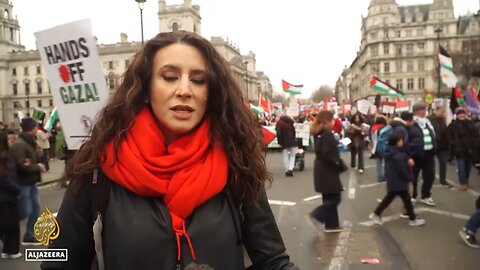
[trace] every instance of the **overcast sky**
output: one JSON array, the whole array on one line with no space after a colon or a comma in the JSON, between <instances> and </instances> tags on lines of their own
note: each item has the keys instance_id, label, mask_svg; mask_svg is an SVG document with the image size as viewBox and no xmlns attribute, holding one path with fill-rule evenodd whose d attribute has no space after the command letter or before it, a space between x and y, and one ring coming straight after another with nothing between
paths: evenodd
<instances>
[{"instance_id":1,"label":"overcast sky","mask_svg":"<svg viewBox=\"0 0 480 270\"><path fill-rule=\"evenodd\" d=\"M276 91L281 91L281 78L293 83L305 85L305 96L309 96L309 92L323 84L334 85L344 66L352 62L359 46L360 38L361 16L367 16L370 0L196 0L192 3L201 5L202 27L202 35L206 37L219 36L230 39L240 47L242 54L252 51L256 54L257 70L263 71L269 76ZM21 39L27 49L36 49L34 32L79 19L91 18L93 22L93 30L99 42L105 44L119 42L121 32L127 33L129 40L141 40L138 4L133 0L13 0L14 12L18 17L22 28ZM159 28L157 0L147 0L144 13L144 34L147 39L157 34ZM456 16L479 10L479 0L454 0L455 12ZM434 0L396 0L401 5L430 3ZM179 4L184 0L167 0L167 4Z\"/></svg>"}]
</instances>

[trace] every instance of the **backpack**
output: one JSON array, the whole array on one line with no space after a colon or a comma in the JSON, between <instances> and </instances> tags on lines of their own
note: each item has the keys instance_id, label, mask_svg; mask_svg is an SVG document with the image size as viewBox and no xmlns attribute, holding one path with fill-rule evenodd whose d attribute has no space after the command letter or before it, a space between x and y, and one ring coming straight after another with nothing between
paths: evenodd
<instances>
[{"instance_id":1,"label":"backpack","mask_svg":"<svg viewBox=\"0 0 480 270\"><path fill-rule=\"evenodd\" d=\"M385 150L388 142L388 138L393 131L394 130L392 126L390 125L386 125L377 132L379 132L377 145L376 152L382 157L384 156Z\"/></svg>"}]
</instances>

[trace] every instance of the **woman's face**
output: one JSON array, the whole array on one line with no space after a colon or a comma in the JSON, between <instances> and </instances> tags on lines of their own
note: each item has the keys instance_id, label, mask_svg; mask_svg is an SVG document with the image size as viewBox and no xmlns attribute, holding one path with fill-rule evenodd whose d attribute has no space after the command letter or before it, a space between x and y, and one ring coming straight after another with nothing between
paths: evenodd
<instances>
[{"instance_id":1,"label":"woman's face","mask_svg":"<svg viewBox=\"0 0 480 270\"><path fill-rule=\"evenodd\" d=\"M154 56L149 99L153 112L160 124L166 138L171 140L184 134L195 128L202 120L205 114L207 105L208 89L207 67L206 62L202 54L195 48L189 45L181 44L173 44L158 51Z\"/></svg>"},{"instance_id":2,"label":"woman's face","mask_svg":"<svg viewBox=\"0 0 480 270\"><path fill-rule=\"evenodd\" d=\"M335 125L335 120L333 119L329 121L328 121L326 126L329 130L333 129L334 123Z\"/></svg>"},{"instance_id":3,"label":"woman's face","mask_svg":"<svg viewBox=\"0 0 480 270\"><path fill-rule=\"evenodd\" d=\"M353 120L357 123L361 122L360 121L360 117L357 115L356 117L355 115L355 120Z\"/></svg>"}]
</instances>

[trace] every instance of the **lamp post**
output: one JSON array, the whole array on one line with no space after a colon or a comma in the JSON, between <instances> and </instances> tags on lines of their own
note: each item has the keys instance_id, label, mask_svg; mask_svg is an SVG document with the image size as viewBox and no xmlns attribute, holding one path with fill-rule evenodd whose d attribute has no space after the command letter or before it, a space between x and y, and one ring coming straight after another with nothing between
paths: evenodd
<instances>
[{"instance_id":1,"label":"lamp post","mask_svg":"<svg viewBox=\"0 0 480 270\"><path fill-rule=\"evenodd\" d=\"M141 33L142 45L144 44L143 21L143 15L144 3L147 1L145 0L135 0L138 4L139 9L140 11L141 27Z\"/></svg>"},{"instance_id":2,"label":"lamp post","mask_svg":"<svg viewBox=\"0 0 480 270\"><path fill-rule=\"evenodd\" d=\"M438 80L437 97L440 98L441 82L441 68L440 59L438 59ZM437 26L436 30L435 28L435 32L437 35L437 47L439 50L440 46L440 36L443 31L443 29L439 26Z\"/></svg>"},{"instance_id":3,"label":"lamp post","mask_svg":"<svg viewBox=\"0 0 480 270\"><path fill-rule=\"evenodd\" d=\"M248 78L248 61L244 61L245 66L245 70L246 86L247 100L251 100L249 98L249 93Z\"/></svg>"}]
</instances>

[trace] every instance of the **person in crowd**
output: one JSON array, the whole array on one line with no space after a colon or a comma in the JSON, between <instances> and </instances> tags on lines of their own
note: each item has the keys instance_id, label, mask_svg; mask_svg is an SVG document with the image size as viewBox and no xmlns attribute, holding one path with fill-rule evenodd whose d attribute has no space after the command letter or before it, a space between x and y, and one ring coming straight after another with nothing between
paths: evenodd
<instances>
[{"instance_id":1,"label":"person in crowd","mask_svg":"<svg viewBox=\"0 0 480 270\"><path fill-rule=\"evenodd\" d=\"M358 165L357 169L361 175L364 171L364 152L366 144L365 141L365 137L368 135L366 130L364 124L363 116L358 113L353 116L352 122L349 127L349 132L352 142L350 145L351 159L351 168L355 168L357 164L356 161L358 155Z\"/></svg>"},{"instance_id":2,"label":"person in crowd","mask_svg":"<svg viewBox=\"0 0 480 270\"><path fill-rule=\"evenodd\" d=\"M19 185L21 190L19 200L19 205L20 219L28 218L27 220L25 233L22 244L25 245L41 245L34 237L34 224L38 219L40 212L40 203L37 185L41 180L41 174L46 172L45 166L40 159L41 150L39 148L35 139L38 128L38 122L32 118L27 117L22 119L20 124L22 131L14 144L11 146L10 151L16 165Z\"/></svg>"},{"instance_id":3,"label":"person in crowd","mask_svg":"<svg viewBox=\"0 0 480 270\"><path fill-rule=\"evenodd\" d=\"M288 116L284 115L280 119L276 124L276 132L279 145L282 147L283 159L284 166L285 170L285 174L288 178L293 176L293 169L295 164L296 148L296 134L293 119Z\"/></svg>"},{"instance_id":4,"label":"person in crowd","mask_svg":"<svg viewBox=\"0 0 480 270\"><path fill-rule=\"evenodd\" d=\"M317 223L325 224L325 232L330 233L341 232L343 229L339 221L338 212L337 208L341 201L341 194L343 187L340 178L340 173L347 168L342 168L344 164L340 157L336 141L332 132L334 121L332 112L326 111L322 111L317 116L316 121L312 124L310 132L315 139L315 149L314 176L314 183L315 191L322 194L323 204L313 210L310 215L313 221Z\"/></svg>"},{"instance_id":5,"label":"person in crowd","mask_svg":"<svg viewBox=\"0 0 480 270\"><path fill-rule=\"evenodd\" d=\"M10 129L6 131L7 137L7 142L10 148L13 144L14 144L17 138L17 136L13 130Z\"/></svg>"},{"instance_id":6,"label":"person in crowd","mask_svg":"<svg viewBox=\"0 0 480 270\"><path fill-rule=\"evenodd\" d=\"M9 153L8 154L9 146L6 132L0 132L0 237L3 241L3 249L1 255L1 259L12 259L19 258L23 255L20 252L20 228L18 210L18 201L17 197L20 192L20 188L17 183L17 174L14 162Z\"/></svg>"},{"instance_id":7,"label":"person in crowd","mask_svg":"<svg viewBox=\"0 0 480 270\"><path fill-rule=\"evenodd\" d=\"M435 167L434 154L436 150L436 142L437 142L434 129L427 117L427 111L428 105L422 101L413 105L414 118L414 122L409 131L409 136L408 149L410 150L410 154L414 162L414 179L412 200L415 204L418 193L418 180L420 172L421 170L423 182L421 193L421 202L426 205L430 206L434 206L436 205L432 197L431 191L435 177Z\"/></svg>"},{"instance_id":8,"label":"person in crowd","mask_svg":"<svg viewBox=\"0 0 480 270\"><path fill-rule=\"evenodd\" d=\"M207 40L196 34L184 31L161 33L148 41L134 57L127 69L122 82L99 115L90 137L77 152L65 171L65 178L71 179L57 217L62 230L58 238L48 248L67 248L69 252L68 262L44 262L41 269L90 269L92 262L101 269L184 269L193 262L217 269L245 269L243 249L248 252L254 269L268 269L289 270L298 269L290 260L266 197L265 184L272 180L267 170L264 155L264 141L256 120L243 101L242 93L225 60ZM101 205L93 204L95 211L92 215L92 200L106 203Z\"/></svg>"},{"instance_id":9,"label":"person in crowd","mask_svg":"<svg viewBox=\"0 0 480 270\"><path fill-rule=\"evenodd\" d=\"M5 132L7 130L7 126L1 121L0 122L0 133Z\"/></svg>"},{"instance_id":10,"label":"person in crowd","mask_svg":"<svg viewBox=\"0 0 480 270\"><path fill-rule=\"evenodd\" d=\"M384 172L384 160L382 155L380 152L377 148L378 143L379 135L381 131L387 124L387 120L385 116L380 114L378 114L376 118L375 123L372 127L371 131L372 137L372 156L375 158L376 162L376 170L377 182L381 182L385 181Z\"/></svg>"},{"instance_id":11,"label":"person in crowd","mask_svg":"<svg viewBox=\"0 0 480 270\"><path fill-rule=\"evenodd\" d=\"M272 114L271 117L270 123L271 125L275 125L277 122L277 115L276 114Z\"/></svg>"},{"instance_id":12,"label":"person in crowd","mask_svg":"<svg viewBox=\"0 0 480 270\"><path fill-rule=\"evenodd\" d=\"M402 200L410 221L409 222L409 226L420 226L425 224L425 220L416 217L408 190L409 190L408 184L413 178L413 174L408 163L409 158L404 148L403 135L400 133L392 133L388 139L388 145L385 152L385 176L387 183L387 194L372 214L370 214L369 218L379 225L383 224L381 216L383 211L388 207L396 196L399 196Z\"/></svg>"},{"instance_id":13,"label":"person in crowd","mask_svg":"<svg viewBox=\"0 0 480 270\"><path fill-rule=\"evenodd\" d=\"M56 138L58 133L57 130L56 126L58 122L58 119L53 125L51 130L50 131L49 141L50 147L49 156L50 160L52 160L56 158L56 142L57 142Z\"/></svg>"},{"instance_id":14,"label":"person in crowd","mask_svg":"<svg viewBox=\"0 0 480 270\"><path fill-rule=\"evenodd\" d=\"M266 120L265 116L262 115L259 119L259 122L261 126L268 126L267 120Z\"/></svg>"},{"instance_id":15,"label":"person in crowd","mask_svg":"<svg viewBox=\"0 0 480 270\"><path fill-rule=\"evenodd\" d=\"M49 170L49 161L50 143L49 141L50 135L44 128L42 124L38 124L38 128L36 136L37 143L39 147L40 147L42 151L42 155L41 156L42 162L45 166L47 173Z\"/></svg>"},{"instance_id":16,"label":"person in crowd","mask_svg":"<svg viewBox=\"0 0 480 270\"><path fill-rule=\"evenodd\" d=\"M451 123L448 128L450 146L457 162L458 177L461 190L466 191L469 186L469 178L472 165L472 155L476 139L480 136L479 135L472 121L468 119L465 108L460 107L455 110L456 117L456 121Z\"/></svg>"},{"instance_id":17,"label":"person in crowd","mask_svg":"<svg viewBox=\"0 0 480 270\"><path fill-rule=\"evenodd\" d=\"M480 134L480 122L479 115L475 114L472 114L471 118L478 133Z\"/></svg>"},{"instance_id":18,"label":"person in crowd","mask_svg":"<svg viewBox=\"0 0 480 270\"><path fill-rule=\"evenodd\" d=\"M302 124L306 121L307 117L304 111L300 112L298 117L297 118L297 123L301 123Z\"/></svg>"},{"instance_id":19,"label":"person in crowd","mask_svg":"<svg viewBox=\"0 0 480 270\"><path fill-rule=\"evenodd\" d=\"M439 172L440 184L444 187L451 188L451 185L447 183L446 178L447 168L447 164L449 153L449 148L448 135L446 121L446 111L445 107L440 106L435 109L435 113L428 118L434 128L437 146L437 150L435 154L437 156L439 167Z\"/></svg>"},{"instance_id":20,"label":"person in crowd","mask_svg":"<svg viewBox=\"0 0 480 270\"><path fill-rule=\"evenodd\" d=\"M478 197L476 201L476 209L475 213L471 216L465 225L459 232L460 238L464 241L467 246L474 248L480 248L480 245L477 241L475 235L477 231L480 227L480 197Z\"/></svg>"},{"instance_id":21,"label":"person in crowd","mask_svg":"<svg viewBox=\"0 0 480 270\"><path fill-rule=\"evenodd\" d=\"M334 134L334 135L337 139L338 140L342 138L343 136L343 125L341 120L340 117L334 115L334 125L332 130Z\"/></svg>"}]
</instances>

